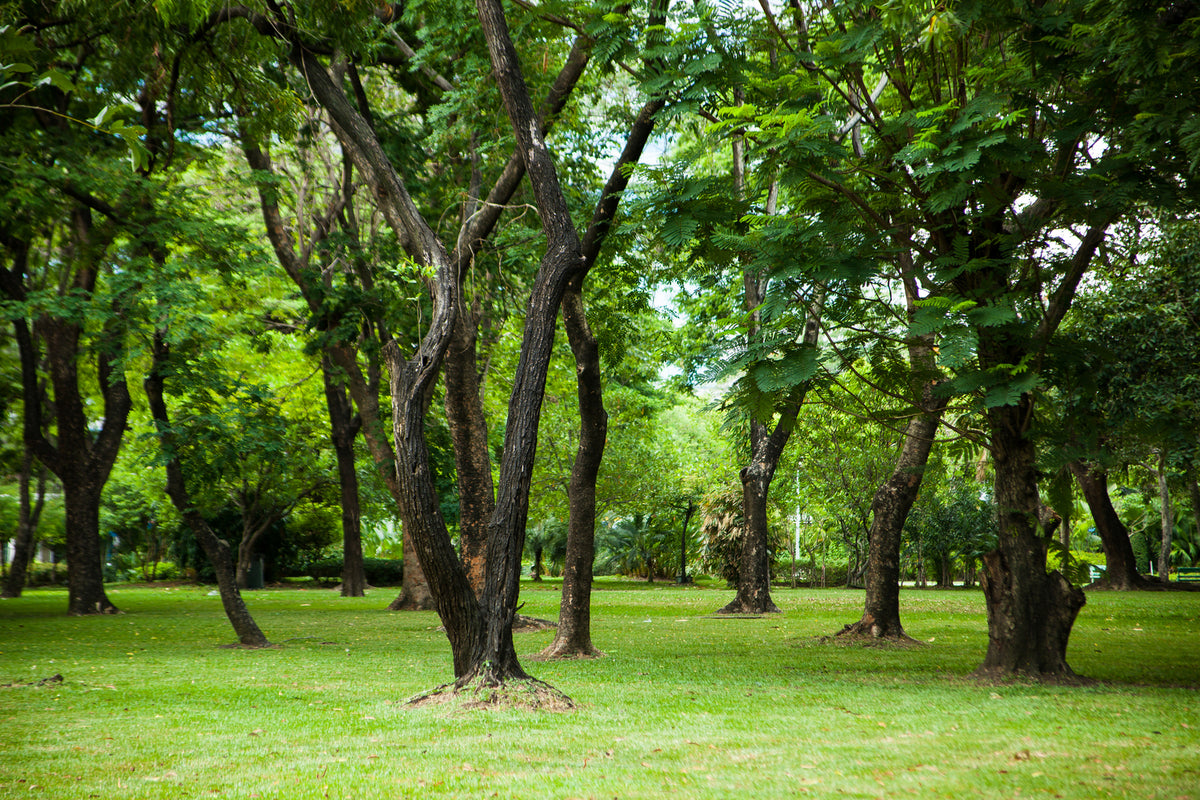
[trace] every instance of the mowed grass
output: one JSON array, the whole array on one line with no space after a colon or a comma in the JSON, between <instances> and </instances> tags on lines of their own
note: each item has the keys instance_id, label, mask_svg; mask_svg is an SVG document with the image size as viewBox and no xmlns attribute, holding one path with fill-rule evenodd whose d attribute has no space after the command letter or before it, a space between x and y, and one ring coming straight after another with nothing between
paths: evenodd
<instances>
[{"instance_id":1,"label":"mowed grass","mask_svg":"<svg viewBox=\"0 0 1200 800\"><path fill-rule=\"evenodd\" d=\"M452 711L446 706L408 707L405 700L450 679L449 649L434 613L385 613L390 589L352 600L318 588L249 592L248 603L277 650L219 649L234 637L208 588L110 588L110 595L125 615L68 619L63 591L34 591L0 606L0 717L0 797L85 798L522 798L1061 797L1200 798L1200 593L1091 594L1072 635L1069 658L1075 670L1100 682L1086 687L979 683L967 677L987 648L984 604L978 591L904 591L902 599L907 630L925 646L907 649L849 647L820 641L861 614L862 592L841 590L775 590L783 614L756 619L716 619L711 614L732 597L726 590L601 582L593 596L593 636L605 659L541 663L530 658L551 640L550 632L517 635L528 671L573 696L578 710L559 714L512 710ZM554 619L558 608L557 583L525 585L523 613ZM63 682L36 683L59 673Z\"/></svg>"}]
</instances>

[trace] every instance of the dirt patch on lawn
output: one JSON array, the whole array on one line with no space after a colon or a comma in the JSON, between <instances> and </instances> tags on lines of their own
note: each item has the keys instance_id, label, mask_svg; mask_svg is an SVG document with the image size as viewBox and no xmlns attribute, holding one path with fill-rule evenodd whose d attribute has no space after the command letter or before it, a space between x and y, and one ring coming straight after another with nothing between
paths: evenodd
<instances>
[{"instance_id":1,"label":"dirt patch on lawn","mask_svg":"<svg viewBox=\"0 0 1200 800\"><path fill-rule=\"evenodd\" d=\"M534 679L509 680L500 685L490 686L471 684L461 687L449 684L409 699L406 704L414 707L443 706L451 713L481 710L520 709L556 713L563 713L576 709L573 700L563 692L541 681Z\"/></svg>"}]
</instances>

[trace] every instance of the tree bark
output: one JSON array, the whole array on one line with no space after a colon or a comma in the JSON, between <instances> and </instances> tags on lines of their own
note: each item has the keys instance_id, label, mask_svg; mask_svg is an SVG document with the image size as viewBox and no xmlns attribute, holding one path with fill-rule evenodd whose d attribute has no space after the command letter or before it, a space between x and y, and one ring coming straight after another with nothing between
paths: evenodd
<instances>
[{"instance_id":1,"label":"tree bark","mask_svg":"<svg viewBox=\"0 0 1200 800\"><path fill-rule=\"evenodd\" d=\"M899 613L900 551L904 524L919 493L934 440L946 403L935 395L937 383L942 377L936 363L934 334L926 334L909 340L907 345L912 387L920 398L916 404L918 413L906 426L902 447L891 475L877 490L872 500L872 520L868 535L868 556L864 613L859 621L843 628L839 635L855 635L873 638L906 639ZM898 262L905 291L907 312L910 321L915 318L917 301L920 296L910 251L903 248ZM901 229L901 238L907 238L909 231ZM943 567L943 579L948 567Z\"/></svg>"},{"instance_id":2,"label":"tree bark","mask_svg":"<svg viewBox=\"0 0 1200 800\"><path fill-rule=\"evenodd\" d=\"M1046 573L1047 540L1037 525L1039 503L1035 446L1025 427L1032 411L1032 398L1024 393L1016 405L998 407L987 410L995 472L994 496L1000 518L998 546L983 557L982 583L987 605L989 640L986 657L975 673L989 678L1021 674L1036 678L1069 679L1077 677L1066 661L1066 646L1075 618L1085 602L1084 594L1056 571Z\"/></svg>"},{"instance_id":3,"label":"tree bark","mask_svg":"<svg viewBox=\"0 0 1200 800\"><path fill-rule=\"evenodd\" d=\"M653 131L656 115L664 105L661 100L652 99L644 104L633 124L623 150L611 172L582 243L583 271L569 283L562 301L562 317L576 365L577 394L580 417L580 438L568 486L569 508L568 532L559 620L555 639L541 654L548 658L559 658L601 655L590 637L590 599L595 553L596 485L607 436L608 416L604 406L599 346L587 322L582 296L583 282L598 258L617 211L621 197L628 184L632 166L638 162Z\"/></svg>"},{"instance_id":4,"label":"tree bark","mask_svg":"<svg viewBox=\"0 0 1200 800\"><path fill-rule=\"evenodd\" d=\"M562 301L562 313L576 362L577 392L580 414L580 439L568 487L569 507L568 531L559 619L554 640L542 653L542 657L557 658L603 655L592 643L590 632L590 597L593 575L596 496L596 481L602 460L608 425L608 415L603 405L598 344L586 322L581 294L582 274L571 285Z\"/></svg>"},{"instance_id":5,"label":"tree bark","mask_svg":"<svg viewBox=\"0 0 1200 800\"><path fill-rule=\"evenodd\" d=\"M364 375L353 348L345 344L327 343L324 349L322 367L326 383L326 394L337 457L342 500L344 552L343 595L366 589L361 563L361 521L351 433L348 453L338 450L339 429L348 430L347 424L361 430L369 451L393 499L399 502L399 491L395 475L395 455L380 414L378 398L379 368L377 357L368 354L368 374ZM270 181L257 181L257 188L266 232L280 264L301 292L312 314L319 317L326 328L338 322L321 316L326 314L316 281L319 276L297 255L278 204L277 190ZM402 591L389 606L388 610L427 610L433 607L432 596L406 530L403 535L404 566ZM240 126L242 148L248 163L256 172L273 173L273 165L270 156L244 126ZM331 400L330 389L331 372L341 372L358 413L357 421L346 423L350 411L337 405L344 396L339 389ZM346 204L351 190L348 161L339 204ZM364 333L371 336L378 332L380 342L385 344L390 338L381 330L368 326ZM371 276L360 269L360 278L368 289L374 284ZM390 223L397 224L394 211ZM353 486L346 484L353 476Z\"/></svg>"},{"instance_id":6,"label":"tree bark","mask_svg":"<svg viewBox=\"0 0 1200 800\"><path fill-rule=\"evenodd\" d=\"M942 408L913 417L906 427L902 449L890 477L877 489L872 502L872 522L870 531L864 612L860 620L843 628L839 635L856 635L879 639L907 639L900 619L899 602L900 551L903 527L920 489L929 455L940 420Z\"/></svg>"},{"instance_id":7,"label":"tree bark","mask_svg":"<svg viewBox=\"0 0 1200 800\"><path fill-rule=\"evenodd\" d=\"M18 477L19 513L17 532L14 543L13 557L0 595L0 599L14 599L20 597L26 582L28 565L33 551L34 539L45 498L46 478L46 469L42 464L37 465L38 475L36 494L36 501L31 502L30 493L30 482L34 459L26 447L22 460L22 466Z\"/></svg>"},{"instance_id":8,"label":"tree bark","mask_svg":"<svg viewBox=\"0 0 1200 800\"><path fill-rule=\"evenodd\" d=\"M1106 557L1105 576L1092 587L1126 591L1149 588L1151 584L1138 570L1128 531L1113 506L1108 490L1108 472L1100 466L1076 460L1069 465L1088 505Z\"/></svg>"},{"instance_id":9,"label":"tree bark","mask_svg":"<svg viewBox=\"0 0 1200 800\"><path fill-rule=\"evenodd\" d=\"M361 515L354 443L360 420L355 417L343 380L338 377L336 368L327 353L322 356L322 374L331 430L331 440L334 447L338 470L343 538L343 561L341 597L361 597L365 595L366 583L361 535Z\"/></svg>"},{"instance_id":10,"label":"tree bark","mask_svg":"<svg viewBox=\"0 0 1200 800\"><path fill-rule=\"evenodd\" d=\"M1160 502L1161 532L1161 541L1158 562L1159 579L1164 582L1168 581L1168 576L1173 538L1174 516L1168 486L1167 463L1167 452L1165 448L1159 453L1158 476L1158 482Z\"/></svg>"},{"instance_id":11,"label":"tree bark","mask_svg":"<svg viewBox=\"0 0 1200 800\"><path fill-rule=\"evenodd\" d=\"M169 349L162 331L155 334L152 369L144 380L144 388L163 452L166 456L167 493L177 511L194 534L214 567L223 608L238 638L239 644L249 647L266 647L269 642L251 615L238 589L236 570L230 547L226 541L218 537L192 503L181 464L175 452L175 445L165 398L165 378L168 371Z\"/></svg>"},{"instance_id":12,"label":"tree bark","mask_svg":"<svg viewBox=\"0 0 1200 800\"><path fill-rule=\"evenodd\" d=\"M445 387L445 410L454 450L459 496L459 529L461 557L469 579L478 596L482 594L485 576L487 524L495 510L495 494L486 419L483 410L477 360L478 314L474 308L469 314L465 309L457 317L450 345L443 368Z\"/></svg>"}]
</instances>

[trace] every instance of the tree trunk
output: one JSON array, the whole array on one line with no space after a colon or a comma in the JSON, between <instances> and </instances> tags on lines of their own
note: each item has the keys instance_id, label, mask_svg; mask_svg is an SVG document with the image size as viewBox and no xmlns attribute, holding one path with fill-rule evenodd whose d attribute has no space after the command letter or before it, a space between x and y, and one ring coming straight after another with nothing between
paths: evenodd
<instances>
[{"instance_id":1,"label":"tree trunk","mask_svg":"<svg viewBox=\"0 0 1200 800\"><path fill-rule=\"evenodd\" d=\"M102 550L100 542L99 517L102 485L74 476L63 481L67 548L68 612L71 616L101 613L118 613L118 609L108 598L104 588Z\"/></svg>"},{"instance_id":2,"label":"tree trunk","mask_svg":"<svg viewBox=\"0 0 1200 800\"><path fill-rule=\"evenodd\" d=\"M1161 541L1158 562L1159 579L1164 582L1168 581L1169 566L1173 539L1174 515L1168 488L1167 461L1167 450L1160 451L1158 470L1158 483L1160 500L1161 518Z\"/></svg>"},{"instance_id":3,"label":"tree trunk","mask_svg":"<svg viewBox=\"0 0 1200 800\"><path fill-rule=\"evenodd\" d=\"M692 582L687 572L687 560L688 530L691 518L695 510L695 503L689 498L680 537L680 568L677 580L677 584L684 585ZM793 546L792 585L795 589L795 552Z\"/></svg>"},{"instance_id":4,"label":"tree trunk","mask_svg":"<svg viewBox=\"0 0 1200 800\"><path fill-rule=\"evenodd\" d=\"M335 374L336 369L329 355L322 356L322 370L331 431L331 439L335 451L339 480L343 537L343 561L341 597L364 597L366 587L361 536L361 516L354 444L358 424L343 382Z\"/></svg>"},{"instance_id":5,"label":"tree trunk","mask_svg":"<svg viewBox=\"0 0 1200 800\"><path fill-rule=\"evenodd\" d=\"M607 431L608 416L603 404L598 344L586 322L581 294L582 275L570 285L562 301L562 314L576 363L578 401L580 414L580 439L568 487L569 507L568 531L559 619L554 640L541 654L548 659L602 655L592 642L590 634L590 596L593 576L596 494L596 480L602 460Z\"/></svg>"},{"instance_id":6,"label":"tree trunk","mask_svg":"<svg viewBox=\"0 0 1200 800\"><path fill-rule=\"evenodd\" d=\"M46 469L42 464L38 464L38 478L35 502L31 502L29 484L33 467L33 458L27 448L23 454L21 470L18 477L19 511L17 534L15 538L13 556L0 598L14 599L21 596L26 580L28 566L34 547L34 537L44 504L46 483Z\"/></svg>"},{"instance_id":7,"label":"tree trunk","mask_svg":"<svg viewBox=\"0 0 1200 800\"><path fill-rule=\"evenodd\" d=\"M177 511L195 535L214 568L223 607L241 645L249 647L266 647L269 642L251 615L237 587L235 566L228 543L217 536L191 502L182 467L175 453L174 438L165 399L165 379L169 351L163 331L155 334L153 349L153 366L144 381L144 388L163 452L167 455L166 471L167 481L166 491Z\"/></svg>"},{"instance_id":8,"label":"tree trunk","mask_svg":"<svg viewBox=\"0 0 1200 800\"><path fill-rule=\"evenodd\" d=\"M338 408L341 401L330 397L330 370L340 371L358 412L357 422L377 469L393 498L399 503L399 493L395 473L395 455L380 414L378 393L380 373L378 354L366 352L368 374L364 375L354 349L345 344L329 343L322 354L331 426L335 430L344 425L349 412ZM300 290L312 314L325 326L335 325L339 320L327 318L319 287L320 275L298 256L278 204L278 192L271 181L258 181L257 186L266 232L281 266ZM352 443L347 454L339 450L335 431L335 444L342 483L344 552L343 594L361 592L366 586L361 567L361 520L356 475L353 470ZM403 587L399 596L388 606L389 610L411 609L424 610L432 607L432 599L419 562L405 531ZM274 172L270 156L242 124L239 129L246 161L257 174ZM383 327L367 324L363 334L385 343L390 340ZM344 170L342 202L347 202L352 187L350 165L347 160ZM359 276L366 288L372 288L373 280L368 271L359 269ZM273 32L271 24L263 18L255 17L255 24ZM402 226L393 213L388 220L395 226ZM354 145L348 140L342 143L348 153ZM363 166L368 175L372 173L368 163ZM350 215L342 214L338 217L344 221ZM337 396L344 398L338 386ZM334 97L328 94L323 103ZM328 84L335 94L339 90Z\"/></svg>"},{"instance_id":9,"label":"tree trunk","mask_svg":"<svg viewBox=\"0 0 1200 800\"><path fill-rule=\"evenodd\" d=\"M1101 467L1080 461L1073 461L1069 466L1079 485L1088 505L1106 557L1106 568L1104 576L1094 587L1125 591L1148 588L1151 583L1139 573L1128 531L1113 506L1108 491L1108 472Z\"/></svg>"},{"instance_id":10,"label":"tree trunk","mask_svg":"<svg viewBox=\"0 0 1200 800\"><path fill-rule=\"evenodd\" d=\"M991 408L987 412L995 474L994 494L999 516L998 547L985 555L982 581L987 607L989 642L985 658L975 674L997 678L1019 674L1037 678L1076 678L1066 661L1066 650L1071 628L1085 600L1082 590L1072 586L1058 571L1046 573L1047 541L1037 525L1039 502L1035 445L1024 429L1032 411L1032 398L1025 394L1016 405Z\"/></svg>"},{"instance_id":11,"label":"tree trunk","mask_svg":"<svg viewBox=\"0 0 1200 800\"><path fill-rule=\"evenodd\" d=\"M445 413L453 445L459 494L459 533L461 557L469 579L478 596L482 594L485 575L487 525L495 509L495 493L490 455L487 424L483 409L477 361L478 311L474 309L468 314L465 310L457 316L453 334L443 367L445 386Z\"/></svg>"},{"instance_id":12,"label":"tree trunk","mask_svg":"<svg viewBox=\"0 0 1200 800\"><path fill-rule=\"evenodd\" d=\"M727 614L742 613L747 614L780 613L770 596L770 575L769 532L767 514L767 503L770 484L777 462L773 463L756 456L741 472L743 491L744 535L739 563L738 585L736 598L718 612ZM790 420L794 425L795 413L791 413Z\"/></svg>"},{"instance_id":13,"label":"tree trunk","mask_svg":"<svg viewBox=\"0 0 1200 800\"><path fill-rule=\"evenodd\" d=\"M903 527L921 487L926 466L940 420L942 409L912 418L906 427L902 449L890 477L877 489L872 502L872 524L868 538L869 544L864 614L860 620L843 628L839 635L866 636L875 639L907 639L900 620L899 604L900 553Z\"/></svg>"},{"instance_id":14,"label":"tree trunk","mask_svg":"<svg viewBox=\"0 0 1200 800\"><path fill-rule=\"evenodd\" d=\"M603 456L607 433L608 415L603 405L601 368L598 343L588 325L582 298L583 282L599 255L631 173L630 167L638 162L654 127L656 114L664 106L661 100L652 99L645 104L635 119L623 150L610 174L581 245L584 268L567 286L562 302L562 317L576 365L577 393L580 417L580 439L568 487L569 505L568 531L559 619L555 639L541 654L547 658L558 658L603 655L592 643L590 635L590 598L595 550L596 482ZM656 3L651 15L661 19L661 3Z\"/></svg>"}]
</instances>

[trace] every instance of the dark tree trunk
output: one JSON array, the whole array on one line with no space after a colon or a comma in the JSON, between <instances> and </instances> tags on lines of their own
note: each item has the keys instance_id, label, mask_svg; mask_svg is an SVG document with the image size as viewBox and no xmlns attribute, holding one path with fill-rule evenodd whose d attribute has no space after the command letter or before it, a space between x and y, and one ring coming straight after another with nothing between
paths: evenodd
<instances>
[{"instance_id":1,"label":"dark tree trunk","mask_svg":"<svg viewBox=\"0 0 1200 800\"><path fill-rule=\"evenodd\" d=\"M112 297L107 321L94 342L97 376L103 402L102 421L98 434L90 429L79 385L78 366L82 356L82 321L43 314L34 323L36 338L25 318L13 320L20 358L24 406L23 435L26 449L59 478L64 493L68 564L68 614L118 613L104 591L99 530L100 497L120 447L131 404L122 369L124 318L121 295ZM93 297L99 272L94 262L106 249L115 229L102 236L94 235L90 210L77 206L71 213L69 254L74 257L76 270L62 289L77 298ZM6 242L14 254L12 269L0 270L3 291L10 300L21 303L26 299L24 284L29 248L22 242ZM35 339L44 343L53 403L45 402L37 368L39 359ZM48 405L53 408L56 439L52 445L44 433Z\"/></svg>"},{"instance_id":2,"label":"dark tree trunk","mask_svg":"<svg viewBox=\"0 0 1200 800\"><path fill-rule=\"evenodd\" d=\"M891 475L877 490L872 501L872 523L869 535L868 564L866 574L866 596L863 617L857 622L846 626L838 635L855 635L873 638L907 639L900 620L899 601L900 552L903 526L919 492L941 414L939 410L912 418L907 425L902 449Z\"/></svg>"},{"instance_id":3,"label":"dark tree trunk","mask_svg":"<svg viewBox=\"0 0 1200 800\"><path fill-rule=\"evenodd\" d=\"M739 561L737 593L733 601L718 611L727 614L741 613L748 614L776 613L780 611L770 597L770 562L767 505L769 488L777 463L760 455L766 450L761 446L755 448L755 455L748 466L741 471L743 490L744 536ZM778 425L783 426L786 422L789 430L794 425L798 404Z\"/></svg>"},{"instance_id":4,"label":"dark tree trunk","mask_svg":"<svg viewBox=\"0 0 1200 800\"><path fill-rule=\"evenodd\" d=\"M692 582L687 572L687 560L688 530L691 518L695 510L695 503L689 498L680 535L680 568L676 582L681 585L687 584ZM795 555L793 552L792 583L792 588L795 588Z\"/></svg>"},{"instance_id":5,"label":"dark tree trunk","mask_svg":"<svg viewBox=\"0 0 1200 800\"><path fill-rule=\"evenodd\" d=\"M14 599L20 597L26 581L28 565L33 551L34 539L45 498L46 478L46 468L39 463L36 500L31 502L29 486L34 460L27 448L22 459L22 466L18 477L19 505L19 514L17 532L14 544L13 556L0 598Z\"/></svg>"},{"instance_id":6,"label":"dark tree trunk","mask_svg":"<svg viewBox=\"0 0 1200 800\"><path fill-rule=\"evenodd\" d=\"M555 639L541 654L548 658L559 658L602 655L590 638L590 599L595 551L596 481L602 461L607 434L608 416L603 404L601 368L598 343L587 322L582 296L583 281L597 258L615 216L621 196L628 183L631 165L638 162L653 129L655 116L662 107L662 101L652 100L644 105L634 122L625 146L609 177L582 244L584 270L570 282L562 299L562 317L576 365L577 393L580 417L580 439L570 478L568 531L559 619Z\"/></svg>"},{"instance_id":7,"label":"dark tree trunk","mask_svg":"<svg viewBox=\"0 0 1200 800\"><path fill-rule=\"evenodd\" d=\"M119 612L106 595L103 583L103 566L99 524L100 503L103 489L117 454L131 404L124 377L116 372L115 352L101 352L98 358L101 384L105 397L105 417L101 434L94 439L88 427L78 383L77 362L81 355L79 346L80 324L44 318L42 322L54 394L57 434L54 459L41 459L56 473L63 487L67 541L68 583L68 613L74 615ZM111 335L107 344L116 344Z\"/></svg>"},{"instance_id":8,"label":"dark tree trunk","mask_svg":"<svg viewBox=\"0 0 1200 800\"><path fill-rule=\"evenodd\" d=\"M339 480L343 541L343 563L341 597L363 597L366 588L361 535L361 516L354 444L359 422L355 416L343 381L338 378L335 365L326 353L322 359L324 386L331 428L331 438L335 451Z\"/></svg>"},{"instance_id":9,"label":"dark tree trunk","mask_svg":"<svg viewBox=\"0 0 1200 800\"><path fill-rule=\"evenodd\" d=\"M203 517L192 504L181 464L175 452L175 444L165 399L165 377L168 371L169 349L162 331L156 333L153 348L153 365L143 384L162 450L167 457L166 470L167 481L166 490L175 508L196 537L214 568L223 607L241 645L249 647L264 647L270 644L249 612L237 587L235 564L228 543L216 535Z\"/></svg>"},{"instance_id":10,"label":"dark tree trunk","mask_svg":"<svg viewBox=\"0 0 1200 800\"><path fill-rule=\"evenodd\" d=\"M1120 519L1111 501L1108 491L1108 472L1097 465L1076 461L1069 465L1089 507L1106 556L1106 568L1104 576L1095 587L1126 591L1147 588L1152 584L1139 573L1127 528Z\"/></svg>"},{"instance_id":11,"label":"dark tree trunk","mask_svg":"<svg viewBox=\"0 0 1200 800\"><path fill-rule=\"evenodd\" d=\"M445 411L453 445L459 494L459 533L461 557L469 579L477 594L482 595L485 573L487 524L495 510L495 494L490 455L487 424L483 409L477 359L478 310L474 308L470 314L463 312L457 316L453 334L443 368L445 384Z\"/></svg>"},{"instance_id":12,"label":"dark tree trunk","mask_svg":"<svg viewBox=\"0 0 1200 800\"><path fill-rule=\"evenodd\" d=\"M1026 393L1017 404L987 410L995 472L994 494L999 516L998 547L985 555L982 583L987 605L989 643L985 659L975 673L992 678L1020 674L1038 678L1072 678L1076 676L1066 662L1066 650L1071 628L1085 601L1083 591L1073 586L1057 571L1046 573L1047 540L1037 525L1039 504L1035 445L1025 432L1031 414L1032 399Z\"/></svg>"},{"instance_id":13,"label":"dark tree trunk","mask_svg":"<svg viewBox=\"0 0 1200 800\"><path fill-rule=\"evenodd\" d=\"M757 420L751 421L751 438L752 450L750 462L740 473L743 490L744 537L740 554L737 596L718 612L755 614L780 612L770 597L770 559L767 505L770 485L795 423L808 387L804 384L793 390L791 399L780 412L773 431ZM803 337L804 346L816 347L823 296L813 301L810 307ZM750 295L751 279L747 278L747 297L758 298L759 294Z\"/></svg>"}]
</instances>

